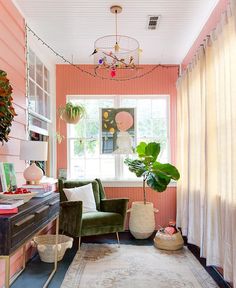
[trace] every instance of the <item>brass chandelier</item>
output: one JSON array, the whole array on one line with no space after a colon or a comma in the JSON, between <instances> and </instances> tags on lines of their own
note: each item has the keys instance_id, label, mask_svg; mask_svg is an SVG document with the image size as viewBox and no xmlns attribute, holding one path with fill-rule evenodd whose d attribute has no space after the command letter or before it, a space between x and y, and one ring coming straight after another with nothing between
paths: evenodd
<instances>
[{"instance_id":1,"label":"brass chandelier","mask_svg":"<svg viewBox=\"0 0 236 288\"><path fill-rule=\"evenodd\" d=\"M140 54L139 42L135 39L131 37L118 34L117 22L117 18L118 14L122 12L122 6L115 5L110 7L110 12L115 14L115 23L116 31L115 35L107 35L97 39L94 44L94 52L91 54L94 55L94 65L95 74L103 78L109 78L126 79L134 77L137 72L139 61L139 52Z\"/></svg>"}]
</instances>

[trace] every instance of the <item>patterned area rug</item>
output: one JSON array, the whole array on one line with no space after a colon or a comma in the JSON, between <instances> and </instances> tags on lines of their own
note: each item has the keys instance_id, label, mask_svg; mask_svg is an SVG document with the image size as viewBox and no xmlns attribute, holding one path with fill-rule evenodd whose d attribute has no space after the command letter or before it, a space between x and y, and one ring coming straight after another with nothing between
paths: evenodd
<instances>
[{"instance_id":1,"label":"patterned area rug","mask_svg":"<svg viewBox=\"0 0 236 288\"><path fill-rule=\"evenodd\" d=\"M66 274L63 282L60 288L152 288L156 287L161 288L202 288L200 287L209 288L218 287L217 285L192 254L187 248L178 251L172 252L157 249L153 246L120 245L120 249L117 245L111 244L83 244L80 251L78 251Z\"/></svg>"}]
</instances>

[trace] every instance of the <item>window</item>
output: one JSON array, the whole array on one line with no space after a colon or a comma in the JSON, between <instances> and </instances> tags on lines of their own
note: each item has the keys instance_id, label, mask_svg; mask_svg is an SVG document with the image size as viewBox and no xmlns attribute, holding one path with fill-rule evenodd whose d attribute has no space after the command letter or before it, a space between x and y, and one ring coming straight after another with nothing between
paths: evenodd
<instances>
[{"instance_id":1,"label":"window","mask_svg":"<svg viewBox=\"0 0 236 288\"><path fill-rule=\"evenodd\" d=\"M127 166L123 163L126 155L100 154L100 108L118 107L125 108L136 108L137 142L143 141L147 142L156 141L161 143L162 149L162 153L159 158L161 162L166 162L170 161L169 152L169 96L162 96L148 95L146 96L84 96L72 96L68 97L68 101L82 104L86 108L87 116L76 125L68 125L68 157L69 177L72 178L90 179L98 177L104 180L137 180L136 176L128 170ZM136 157L130 154L129 157Z\"/></svg>"},{"instance_id":2,"label":"window","mask_svg":"<svg viewBox=\"0 0 236 288\"><path fill-rule=\"evenodd\" d=\"M49 123L51 123L50 118L51 120L50 109L50 101L49 78L49 71L43 63L33 51L29 48L28 67L29 68L28 75L28 98L29 108L28 106L29 112L29 126L30 130L48 135Z\"/></svg>"}]
</instances>

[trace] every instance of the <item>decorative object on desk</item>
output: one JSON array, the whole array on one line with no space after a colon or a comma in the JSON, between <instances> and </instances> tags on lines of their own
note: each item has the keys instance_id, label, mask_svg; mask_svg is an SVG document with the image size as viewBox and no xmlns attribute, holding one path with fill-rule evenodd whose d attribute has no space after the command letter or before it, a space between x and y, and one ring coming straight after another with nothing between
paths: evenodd
<instances>
[{"instance_id":1,"label":"decorative object on desk","mask_svg":"<svg viewBox=\"0 0 236 288\"><path fill-rule=\"evenodd\" d=\"M3 162L0 162L0 192L4 192L7 191L7 187L5 175L4 169Z\"/></svg>"},{"instance_id":2,"label":"decorative object on desk","mask_svg":"<svg viewBox=\"0 0 236 288\"><path fill-rule=\"evenodd\" d=\"M34 243L36 244L39 254L41 261L49 263L53 263L55 258L55 251L56 235L40 235L35 237L34 238ZM58 252L57 259L58 261L62 260L63 257L67 249L72 247L73 242L73 238L63 235L58 235Z\"/></svg>"},{"instance_id":3,"label":"decorative object on desk","mask_svg":"<svg viewBox=\"0 0 236 288\"><path fill-rule=\"evenodd\" d=\"M49 195L55 191L56 190L55 183L38 183L40 184L30 185L26 185L28 184L22 185L23 190L24 189L28 189L30 191L35 193L36 194L32 197L39 198L44 197Z\"/></svg>"},{"instance_id":4,"label":"decorative object on desk","mask_svg":"<svg viewBox=\"0 0 236 288\"><path fill-rule=\"evenodd\" d=\"M136 142L135 112L135 108L102 108L100 112L101 116L101 122L102 120L101 127L102 125L101 133L102 131L101 140L101 153L108 154L108 153L117 154L133 154L135 149L134 149Z\"/></svg>"},{"instance_id":5,"label":"decorative object on desk","mask_svg":"<svg viewBox=\"0 0 236 288\"><path fill-rule=\"evenodd\" d=\"M60 128L60 121L63 120L67 123L70 124L77 124L85 115L85 108L81 105L71 103L73 102L68 102L64 107L60 107L58 110L59 118L58 126L58 130L56 134L57 140L58 143L60 144L63 140L65 138L64 135L61 135Z\"/></svg>"},{"instance_id":6,"label":"decorative object on desk","mask_svg":"<svg viewBox=\"0 0 236 288\"><path fill-rule=\"evenodd\" d=\"M12 126L12 122L15 116L17 116L17 115L13 106L12 89L13 91L12 86L11 86L7 77L6 78L7 74L4 70L0 70L0 120L0 128L1 126L0 133L0 142L4 143L5 142L3 141L8 142L9 138L9 134L11 130L10 127Z\"/></svg>"},{"instance_id":7,"label":"decorative object on desk","mask_svg":"<svg viewBox=\"0 0 236 288\"><path fill-rule=\"evenodd\" d=\"M20 150L20 158L21 160L40 161L47 161L48 143L44 141L21 141ZM43 171L37 166L35 162L33 162L30 166L26 168L23 175L27 183L36 184L42 179L43 175Z\"/></svg>"},{"instance_id":8,"label":"decorative object on desk","mask_svg":"<svg viewBox=\"0 0 236 288\"><path fill-rule=\"evenodd\" d=\"M5 178L6 189L3 191L12 191L16 190L17 186L16 179L16 175L13 163L3 163L3 174Z\"/></svg>"},{"instance_id":9,"label":"decorative object on desk","mask_svg":"<svg viewBox=\"0 0 236 288\"><path fill-rule=\"evenodd\" d=\"M160 152L161 148L160 143L152 142L148 144L144 142L142 142L136 147L136 151L138 155L138 159L133 160L128 158L124 161L128 166L130 171L134 173L138 177L143 177L143 195L144 199L143 203L138 202L137 204L133 203L130 212L131 212L130 219L130 231L136 239L144 239L150 236L153 232L155 228L155 220L152 205L146 201L146 184L155 191L160 192L165 191L172 178L174 181L179 179L180 175L176 167L168 163L163 164L157 161L157 158ZM153 223L152 224L153 229L149 229L152 227L149 223Z\"/></svg>"},{"instance_id":10,"label":"decorative object on desk","mask_svg":"<svg viewBox=\"0 0 236 288\"><path fill-rule=\"evenodd\" d=\"M2 181L1 174L0 176L0 192L3 192L4 191Z\"/></svg>"},{"instance_id":11,"label":"decorative object on desk","mask_svg":"<svg viewBox=\"0 0 236 288\"><path fill-rule=\"evenodd\" d=\"M110 7L110 12L115 14L115 19L116 31L115 35L107 35L97 39L94 44L94 50L92 54L94 58L95 74L103 79L109 78L126 79L133 78L136 74L138 70L139 59L139 55L141 51L139 47L139 42L135 39L128 36L118 35L117 30L117 18L118 14L122 12L122 6L115 5Z\"/></svg>"},{"instance_id":12,"label":"decorative object on desk","mask_svg":"<svg viewBox=\"0 0 236 288\"><path fill-rule=\"evenodd\" d=\"M0 193L0 198L2 198L4 199L0 199L0 209L12 209L24 204L24 201L21 199L15 199L13 198L9 199L9 197L4 197L4 196L2 197L2 194L4 193Z\"/></svg>"},{"instance_id":13,"label":"decorative object on desk","mask_svg":"<svg viewBox=\"0 0 236 288\"><path fill-rule=\"evenodd\" d=\"M0 193L0 197L3 198L8 199L23 200L24 203L28 202L31 198L35 196L37 193L29 191L26 190L28 189L18 188L17 187L16 191L12 191Z\"/></svg>"}]
</instances>

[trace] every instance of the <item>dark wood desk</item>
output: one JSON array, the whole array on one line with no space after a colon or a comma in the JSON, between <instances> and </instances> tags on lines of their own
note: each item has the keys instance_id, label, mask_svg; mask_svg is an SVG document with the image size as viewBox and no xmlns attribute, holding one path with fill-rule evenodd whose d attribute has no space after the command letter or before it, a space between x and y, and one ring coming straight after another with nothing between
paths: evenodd
<instances>
[{"instance_id":1,"label":"dark wood desk","mask_svg":"<svg viewBox=\"0 0 236 288\"><path fill-rule=\"evenodd\" d=\"M48 224L52 221L56 219L56 234L58 237L59 220L59 212L60 206L58 193L54 193L44 198L34 198L19 207L19 211L17 214L5 215L0 215L0 259L5 259L5 287L10 287L10 256L16 252L19 248L23 246L23 258L25 258L25 246L26 242L33 238L33 236L41 230ZM55 272L57 267L57 255L55 255L54 269L44 287L47 287L48 284ZM23 259L23 268L20 272L22 272L25 266L25 259ZM57 236L55 245L57 245L58 238ZM19 274L18 273L13 281L14 281Z\"/></svg>"}]
</instances>

